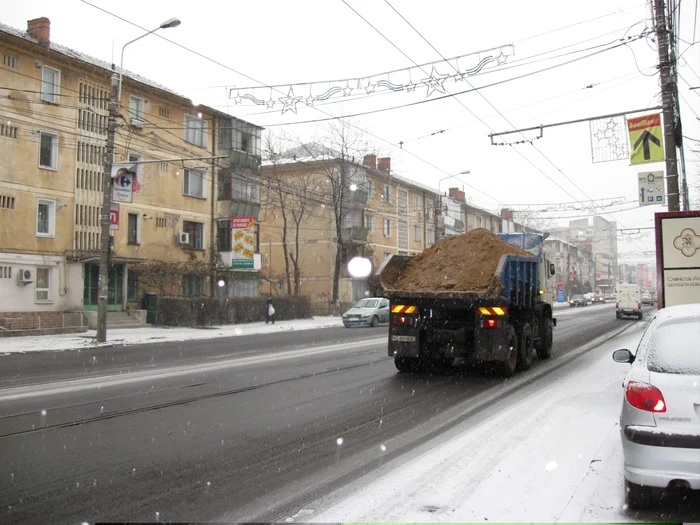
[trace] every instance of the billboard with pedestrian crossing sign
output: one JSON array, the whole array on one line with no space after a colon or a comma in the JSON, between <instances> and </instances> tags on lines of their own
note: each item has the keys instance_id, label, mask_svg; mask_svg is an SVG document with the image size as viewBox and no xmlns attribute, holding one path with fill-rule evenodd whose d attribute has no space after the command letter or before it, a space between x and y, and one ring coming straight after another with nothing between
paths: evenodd
<instances>
[{"instance_id":1,"label":"billboard with pedestrian crossing sign","mask_svg":"<svg viewBox=\"0 0 700 525\"><path fill-rule=\"evenodd\" d=\"M658 204L662 205L666 205L665 194L665 180L663 171L652 171L638 173L639 199L640 205L654 205Z\"/></svg>"}]
</instances>

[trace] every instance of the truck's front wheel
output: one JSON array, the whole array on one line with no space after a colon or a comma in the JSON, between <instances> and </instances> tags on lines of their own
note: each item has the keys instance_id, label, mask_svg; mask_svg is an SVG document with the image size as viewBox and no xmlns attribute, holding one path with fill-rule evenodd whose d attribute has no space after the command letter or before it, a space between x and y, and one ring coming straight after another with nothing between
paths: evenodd
<instances>
[{"instance_id":1,"label":"truck's front wheel","mask_svg":"<svg viewBox=\"0 0 700 525\"><path fill-rule=\"evenodd\" d=\"M545 318L542 322L542 333L537 348L538 359L546 359L551 357L551 355L553 344L553 323L551 318Z\"/></svg>"},{"instance_id":2,"label":"truck's front wheel","mask_svg":"<svg viewBox=\"0 0 700 525\"><path fill-rule=\"evenodd\" d=\"M522 371L528 370L531 366L533 361L534 347L531 327L528 323L524 323L521 328L519 344L518 365L518 369Z\"/></svg>"},{"instance_id":3,"label":"truck's front wheel","mask_svg":"<svg viewBox=\"0 0 700 525\"><path fill-rule=\"evenodd\" d=\"M507 354L502 366L503 374L505 377L509 377L513 376L517 368L518 356L518 342L516 332L513 326L509 325L507 329Z\"/></svg>"}]
</instances>

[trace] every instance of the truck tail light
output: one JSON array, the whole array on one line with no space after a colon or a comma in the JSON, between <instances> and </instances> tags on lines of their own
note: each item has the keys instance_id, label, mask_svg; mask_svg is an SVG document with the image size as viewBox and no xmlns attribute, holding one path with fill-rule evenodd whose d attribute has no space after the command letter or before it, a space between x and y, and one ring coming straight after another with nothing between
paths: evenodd
<instances>
[{"instance_id":1,"label":"truck tail light","mask_svg":"<svg viewBox=\"0 0 700 525\"><path fill-rule=\"evenodd\" d=\"M492 319L483 319L482 322L482 328L501 328L502 324L502 320Z\"/></svg>"},{"instance_id":2,"label":"truck tail light","mask_svg":"<svg viewBox=\"0 0 700 525\"><path fill-rule=\"evenodd\" d=\"M625 393L626 399L629 404L634 407L641 410L653 412L666 412L666 406L664 398L660 390L652 385L640 382L630 381L627 385Z\"/></svg>"},{"instance_id":3,"label":"truck tail light","mask_svg":"<svg viewBox=\"0 0 700 525\"><path fill-rule=\"evenodd\" d=\"M412 316L394 315L392 321L394 325L406 325L411 326L415 324L415 318Z\"/></svg>"}]
</instances>

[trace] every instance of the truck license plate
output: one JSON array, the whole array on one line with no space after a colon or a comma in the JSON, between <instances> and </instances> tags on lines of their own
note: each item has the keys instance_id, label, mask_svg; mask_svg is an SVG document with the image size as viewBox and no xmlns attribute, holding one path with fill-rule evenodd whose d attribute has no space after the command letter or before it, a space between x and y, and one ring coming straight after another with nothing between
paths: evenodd
<instances>
[{"instance_id":1,"label":"truck license plate","mask_svg":"<svg viewBox=\"0 0 700 525\"><path fill-rule=\"evenodd\" d=\"M411 336L393 335L392 337L392 341L395 342L415 342L416 340L416 336Z\"/></svg>"}]
</instances>

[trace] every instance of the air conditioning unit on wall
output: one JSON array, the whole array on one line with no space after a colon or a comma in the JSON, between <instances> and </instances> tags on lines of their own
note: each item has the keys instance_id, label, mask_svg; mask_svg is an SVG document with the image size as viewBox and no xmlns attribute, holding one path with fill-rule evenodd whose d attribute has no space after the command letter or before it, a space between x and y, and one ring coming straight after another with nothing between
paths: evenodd
<instances>
[{"instance_id":1,"label":"air conditioning unit on wall","mask_svg":"<svg viewBox=\"0 0 700 525\"><path fill-rule=\"evenodd\" d=\"M179 232L177 235L177 243L182 245L186 245L189 244L189 233L185 232Z\"/></svg>"},{"instance_id":2,"label":"air conditioning unit on wall","mask_svg":"<svg viewBox=\"0 0 700 525\"><path fill-rule=\"evenodd\" d=\"M23 284L25 285L34 281L34 275L32 270L26 269L20 269L17 273L17 278L18 284Z\"/></svg>"}]
</instances>

